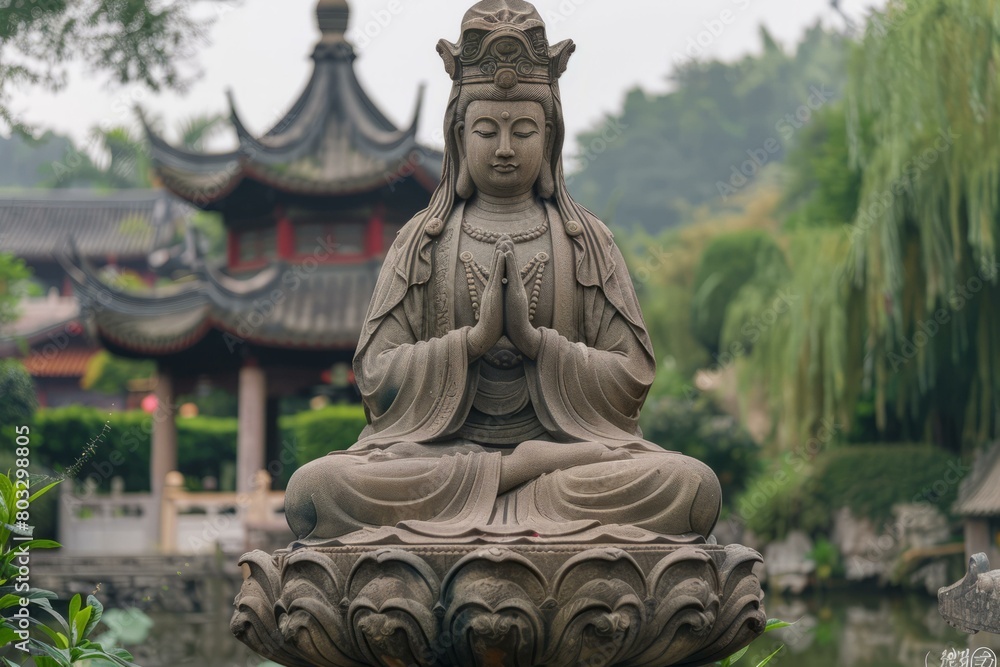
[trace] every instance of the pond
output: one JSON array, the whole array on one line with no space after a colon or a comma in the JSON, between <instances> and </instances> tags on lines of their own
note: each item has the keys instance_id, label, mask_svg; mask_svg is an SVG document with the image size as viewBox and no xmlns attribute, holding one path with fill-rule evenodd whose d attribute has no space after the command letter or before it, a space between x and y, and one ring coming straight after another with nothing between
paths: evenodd
<instances>
[{"instance_id":1,"label":"pond","mask_svg":"<svg viewBox=\"0 0 1000 667\"><path fill-rule=\"evenodd\" d=\"M876 593L856 591L803 598L767 598L767 610L769 617L798 622L795 626L769 635L753 648L739 665L751 666L782 644L786 648L769 664L773 666L844 667L940 667L942 652L951 649L962 650L982 645L983 639L969 637L950 628L938 615L936 600L926 596L880 595ZM152 636L141 646L132 648L139 664L145 667L175 667L179 665L196 665L200 667L257 667L266 661L253 655L231 636L228 629L228 616L156 615Z\"/></svg>"}]
</instances>

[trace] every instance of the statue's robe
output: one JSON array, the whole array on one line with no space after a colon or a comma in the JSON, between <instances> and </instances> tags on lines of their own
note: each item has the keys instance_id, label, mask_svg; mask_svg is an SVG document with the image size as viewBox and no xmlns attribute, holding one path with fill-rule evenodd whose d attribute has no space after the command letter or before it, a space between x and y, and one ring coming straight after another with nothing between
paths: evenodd
<instances>
[{"instance_id":1,"label":"statue's robe","mask_svg":"<svg viewBox=\"0 0 1000 667\"><path fill-rule=\"evenodd\" d=\"M355 446L306 465L290 480L285 508L291 527L302 540L321 541L387 525L430 538L466 538L480 534L501 535L565 536L603 525L631 526L664 535L708 535L718 518L722 495L716 475L702 463L643 440L636 420L655 374L655 358L626 265L610 233L596 217L582 220L583 233L569 236L555 206L546 204L550 224L551 262L545 273L554 290L537 359L524 361L522 379L530 402L527 423L513 424L506 418L487 419L473 406L484 390L479 360L469 361L467 338L471 327L455 321L470 295L455 288L464 205L459 204L438 235L428 234L419 215L401 231L382 268L355 358L355 373L370 422ZM501 458L522 442L527 432L536 440L572 443L592 442L629 451L631 459L584 465L543 475L508 493L499 493Z\"/></svg>"}]
</instances>

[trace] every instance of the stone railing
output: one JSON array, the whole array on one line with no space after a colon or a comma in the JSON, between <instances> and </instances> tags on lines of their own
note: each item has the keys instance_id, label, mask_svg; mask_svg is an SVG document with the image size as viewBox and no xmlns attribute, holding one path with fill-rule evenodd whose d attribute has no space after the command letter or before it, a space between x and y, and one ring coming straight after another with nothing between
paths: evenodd
<instances>
[{"instance_id":1,"label":"stone railing","mask_svg":"<svg viewBox=\"0 0 1000 667\"><path fill-rule=\"evenodd\" d=\"M259 471L255 479L254 491L250 494L207 492L189 492L185 490L183 477L178 471L167 474L161 510L160 531L161 550L165 553L206 553L219 549L225 553L242 553L252 547L249 531L264 526L284 526L284 492L270 490L270 475L265 471Z\"/></svg>"},{"instance_id":2,"label":"stone railing","mask_svg":"<svg viewBox=\"0 0 1000 667\"><path fill-rule=\"evenodd\" d=\"M98 496L95 484L85 484L81 491L68 484L62 485L60 503L60 540L67 553L78 555L205 554L220 550L228 554L238 554L276 542L282 546L292 541L283 516L284 493L270 490L270 476L262 470L256 477L254 490L249 494L218 492L190 492L185 489L183 476L177 472L168 473L162 499L157 499L152 493L125 493L121 479L113 479L111 494Z\"/></svg>"},{"instance_id":3,"label":"stone railing","mask_svg":"<svg viewBox=\"0 0 1000 667\"><path fill-rule=\"evenodd\" d=\"M75 491L70 483L60 484L60 541L67 551L77 554L103 554L130 555L148 553L154 549L157 541L156 529L159 507L151 493L125 493L121 479L117 477L112 483L112 491L110 495L97 496L95 484L85 484L82 492Z\"/></svg>"}]
</instances>

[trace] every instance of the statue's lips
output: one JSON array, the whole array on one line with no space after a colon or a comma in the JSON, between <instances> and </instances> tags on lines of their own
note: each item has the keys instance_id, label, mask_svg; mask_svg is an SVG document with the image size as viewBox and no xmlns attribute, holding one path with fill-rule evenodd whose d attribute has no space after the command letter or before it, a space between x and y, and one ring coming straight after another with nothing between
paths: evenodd
<instances>
[{"instance_id":1,"label":"statue's lips","mask_svg":"<svg viewBox=\"0 0 1000 667\"><path fill-rule=\"evenodd\" d=\"M500 173L511 173L519 168L519 164L494 164L493 167L494 170Z\"/></svg>"}]
</instances>

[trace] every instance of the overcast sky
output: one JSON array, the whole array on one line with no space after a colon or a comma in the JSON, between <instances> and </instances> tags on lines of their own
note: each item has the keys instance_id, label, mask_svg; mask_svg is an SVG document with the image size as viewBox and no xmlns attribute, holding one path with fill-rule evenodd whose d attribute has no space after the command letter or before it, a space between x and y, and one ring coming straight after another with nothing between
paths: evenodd
<instances>
[{"instance_id":1,"label":"overcast sky","mask_svg":"<svg viewBox=\"0 0 1000 667\"><path fill-rule=\"evenodd\" d=\"M578 47L561 82L570 137L601 122L603 117L620 109L625 92L637 85L654 92L668 89L667 77L675 59L685 57L693 44L708 58L732 59L760 50L759 27L763 23L783 46L795 44L805 28L819 20L840 30L844 24L825 0L618 0L536 0L535 4L547 21L550 43L572 37ZM154 95L140 88L108 87L101 78L81 68L70 69L70 85L57 95L33 89L16 92L12 105L31 124L71 135L82 143L95 125L135 124L132 108L136 101L164 119L167 129L173 131L186 119L208 112L226 112L225 90L233 89L238 109L251 130L261 134L273 125L301 93L312 69L309 55L319 36L314 14L315 0L223 0L203 10L215 19L208 43L196 59L203 76L185 94L169 91ZM409 122L421 82L427 85L420 131L424 142L440 147L440 126L450 84L434 46L440 38L457 41L462 16L472 0L353 0L350 35L360 55L356 67L363 85L390 118L403 125ZM859 18L882 0L842 0L847 14Z\"/></svg>"}]
</instances>

